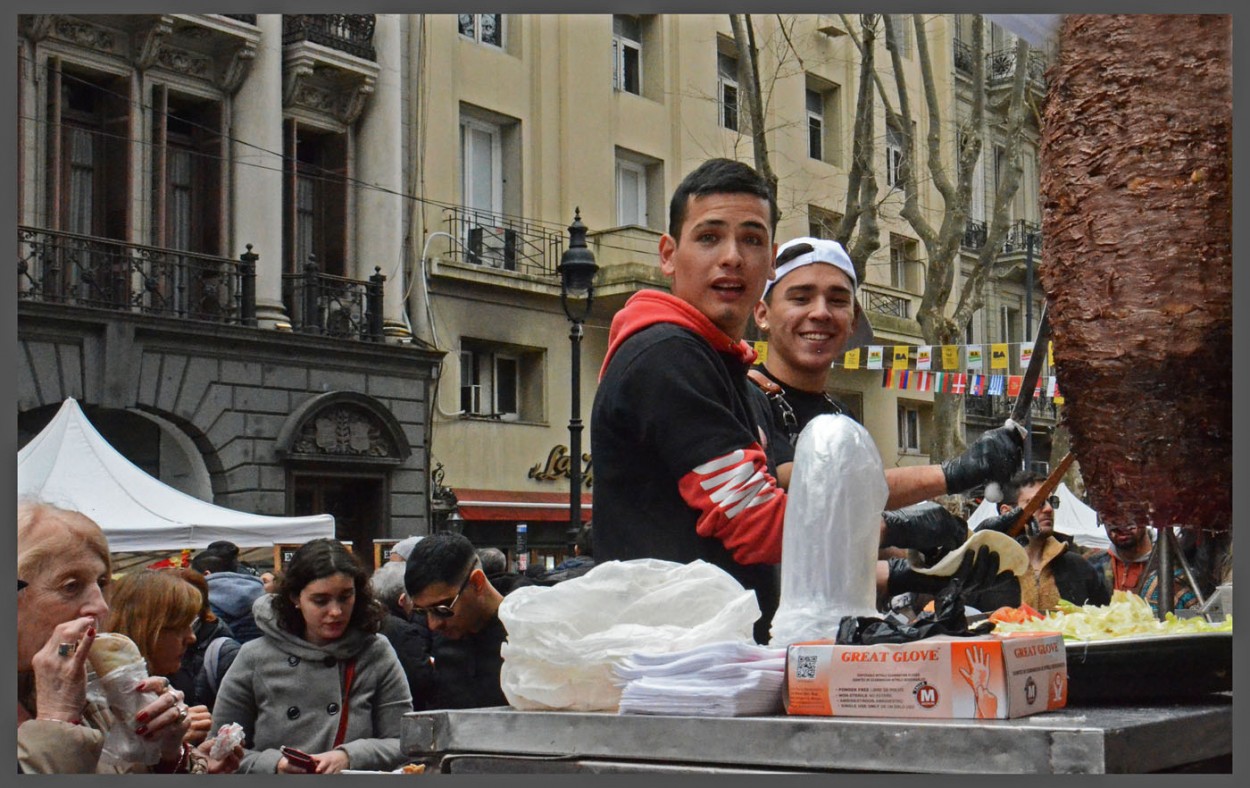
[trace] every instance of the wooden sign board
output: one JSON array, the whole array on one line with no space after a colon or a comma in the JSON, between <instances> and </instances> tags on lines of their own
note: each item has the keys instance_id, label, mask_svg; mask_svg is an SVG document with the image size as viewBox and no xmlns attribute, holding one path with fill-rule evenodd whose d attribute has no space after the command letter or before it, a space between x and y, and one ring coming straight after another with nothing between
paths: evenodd
<instances>
[{"instance_id":1,"label":"wooden sign board","mask_svg":"<svg viewBox=\"0 0 1250 788\"><path fill-rule=\"evenodd\" d=\"M282 573L296 551L303 546L302 543L274 543L273 563L275 575ZM343 543L344 547L350 552L352 549L351 543Z\"/></svg>"}]
</instances>

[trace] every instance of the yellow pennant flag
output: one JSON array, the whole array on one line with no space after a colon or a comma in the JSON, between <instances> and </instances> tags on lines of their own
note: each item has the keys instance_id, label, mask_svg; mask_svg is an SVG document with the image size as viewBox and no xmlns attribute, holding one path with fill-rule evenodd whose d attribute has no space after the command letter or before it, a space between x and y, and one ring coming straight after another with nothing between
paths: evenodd
<instances>
[{"instance_id":1,"label":"yellow pennant flag","mask_svg":"<svg viewBox=\"0 0 1250 788\"><path fill-rule=\"evenodd\" d=\"M753 344L754 349L757 354L757 358L754 364L761 365L767 362L768 344L766 341L755 341Z\"/></svg>"},{"instance_id":2,"label":"yellow pennant flag","mask_svg":"<svg viewBox=\"0 0 1250 788\"><path fill-rule=\"evenodd\" d=\"M1048 341L1048 353L1047 362L1048 366L1052 369L1054 368L1054 360L1053 349L1054 351L1053 341Z\"/></svg>"},{"instance_id":3,"label":"yellow pennant flag","mask_svg":"<svg viewBox=\"0 0 1250 788\"><path fill-rule=\"evenodd\" d=\"M909 348L905 345L897 345L893 347L893 368L898 369L907 369L908 365Z\"/></svg>"},{"instance_id":4,"label":"yellow pennant flag","mask_svg":"<svg viewBox=\"0 0 1250 788\"><path fill-rule=\"evenodd\" d=\"M860 349L856 348L845 353L844 362L845 369L858 369L860 365Z\"/></svg>"},{"instance_id":5,"label":"yellow pennant flag","mask_svg":"<svg viewBox=\"0 0 1250 788\"><path fill-rule=\"evenodd\" d=\"M959 345L943 345L941 348L942 367L947 370L957 370L959 367Z\"/></svg>"},{"instance_id":6,"label":"yellow pennant flag","mask_svg":"<svg viewBox=\"0 0 1250 788\"><path fill-rule=\"evenodd\" d=\"M990 369L1007 369L1009 364L1008 355L1008 343L991 343Z\"/></svg>"}]
</instances>

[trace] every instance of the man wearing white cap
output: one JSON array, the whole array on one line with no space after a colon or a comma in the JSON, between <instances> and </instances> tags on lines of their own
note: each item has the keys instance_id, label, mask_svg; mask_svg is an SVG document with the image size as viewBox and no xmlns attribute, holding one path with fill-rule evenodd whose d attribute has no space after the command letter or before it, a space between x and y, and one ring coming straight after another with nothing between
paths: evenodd
<instances>
[{"instance_id":1,"label":"man wearing white cap","mask_svg":"<svg viewBox=\"0 0 1250 788\"><path fill-rule=\"evenodd\" d=\"M767 282L754 314L758 327L768 333L768 353L764 366L752 368L751 378L769 398L772 417L768 448L783 486L787 486L795 441L804 426L817 415L847 411L824 391L828 370L850 344L862 344L872 333L855 298L858 280L851 260L839 242L811 237L799 237L778 247L775 277ZM886 508L894 509L945 494L962 492L992 480L1003 483L1020 467L1021 439L1015 427L1006 426L987 432L963 454L942 464L888 468L885 476L890 491ZM884 545L932 550L940 545L917 544L926 538L958 544L953 522L945 520L935 504L921 509L887 513Z\"/></svg>"}]
</instances>

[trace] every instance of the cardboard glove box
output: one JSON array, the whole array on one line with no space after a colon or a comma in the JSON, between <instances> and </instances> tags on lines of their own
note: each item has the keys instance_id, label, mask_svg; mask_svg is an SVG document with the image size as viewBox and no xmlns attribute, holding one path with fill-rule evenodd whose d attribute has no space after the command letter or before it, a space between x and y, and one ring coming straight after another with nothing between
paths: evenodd
<instances>
[{"instance_id":1,"label":"cardboard glove box","mask_svg":"<svg viewBox=\"0 0 1250 788\"><path fill-rule=\"evenodd\" d=\"M787 713L795 715L925 718L930 719L963 718L1008 719L1065 707L1067 699L1067 670L1064 643L1060 633L1023 633L1010 635L963 638L940 636L904 644L843 646L826 641L794 644L788 647L784 696Z\"/></svg>"}]
</instances>

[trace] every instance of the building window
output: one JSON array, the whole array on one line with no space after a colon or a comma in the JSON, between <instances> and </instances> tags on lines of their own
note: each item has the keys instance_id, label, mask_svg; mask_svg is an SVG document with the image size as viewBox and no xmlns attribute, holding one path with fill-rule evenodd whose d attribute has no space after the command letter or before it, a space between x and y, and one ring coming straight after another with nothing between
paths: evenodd
<instances>
[{"instance_id":1,"label":"building window","mask_svg":"<svg viewBox=\"0 0 1250 788\"><path fill-rule=\"evenodd\" d=\"M911 269L918 258L918 243L914 240L895 234L890 235L890 286L902 290L911 291L912 277Z\"/></svg>"},{"instance_id":2,"label":"building window","mask_svg":"<svg viewBox=\"0 0 1250 788\"><path fill-rule=\"evenodd\" d=\"M633 225L648 226L647 206L647 176L645 167L639 163L618 159L616 166L617 196L617 224L621 226Z\"/></svg>"},{"instance_id":3,"label":"building window","mask_svg":"<svg viewBox=\"0 0 1250 788\"><path fill-rule=\"evenodd\" d=\"M506 421L539 421L542 415L541 381L543 356L541 350L532 349L465 338L461 341L460 362L460 407L463 416L485 418Z\"/></svg>"},{"instance_id":4,"label":"building window","mask_svg":"<svg viewBox=\"0 0 1250 788\"><path fill-rule=\"evenodd\" d=\"M837 239L837 230L842 218L841 214L818 207L809 205L808 210L809 216L808 220L810 236L823 239Z\"/></svg>"},{"instance_id":5,"label":"building window","mask_svg":"<svg viewBox=\"0 0 1250 788\"><path fill-rule=\"evenodd\" d=\"M718 93L719 121L721 126L732 131L738 131L740 126L740 112L737 75L738 69L738 61L736 57L722 53L718 53Z\"/></svg>"},{"instance_id":6,"label":"building window","mask_svg":"<svg viewBox=\"0 0 1250 788\"><path fill-rule=\"evenodd\" d=\"M825 156L825 125L823 101L821 95L816 91L810 89L806 91L806 101L809 157L813 159L824 160Z\"/></svg>"},{"instance_id":7,"label":"building window","mask_svg":"<svg viewBox=\"0 0 1250 788\"><path fill-rule=\"evenodd\" d=\"M60 172L60 183L50 185L48 206L52 227L80 234L119 239L127 238L129 207L129 188L128 151L130 112L127 79L63 70L58 59L49 64L51 84L47 123L50 159L49 173Z\"/></svg>"},{"instance_id":8,"label":"building window","mask_svg":"<svg viewBox=\"0 0 1250 788\"><path fill-rule=\"evenodd\" d=\"M642 69L643 63L642 52L643 42L642 25L638 16L613 15L613 56L614 60L613 85L615 89L637 95L642 94Z\"/></svg>"},{"instance_id":9,"label":"building window","mask_svg":"<svg viewBox=\"0 0 1250 788\"><path fill-rule=\"evenodd\" d=\"M299 124L293 120L288 122L287 155L289 178L286 187L289 218L287 234L290 272L299 273L312 258L320 272L340 276L347 275L347 240L349 236L347 204L349 176L346 135L319 131Z\"/></svg>"},{"instance_id":10,"label":"building window","mask_svg":"<svg viewBox=\"0 0 1250 788\"><path fill-rule=\"evenodd\" d=\"M903 185L903 169L905 158L904 153L905 149L901 134L892 126L887 125L886 132L886 177L887 185L893 187Z\"/></svg>"},{"instance_id":11,"label":"building window","mask_svg":"<svg viewBox=\"0 0 1250 788\"><path fill-rule=\"evenodd\" d=\"M1008 343L1020 343L1023 337L1021 315L1021 310L1017 307L1003 305L1000 310L1000 341Z\"/></svg>"},{"instance_id":12,"label":"building window","mask_svg":"<svg viewBox=\"0 0 1250 788\"><path fill-rule=\"evenodd\" d=\"M900 403L898 407L898 431L899 439L898 448L901 453L920 453L921 430L920 425L920 414L919 409L912 405Z\"/></svg>"},{"instance_id":13,"label":"building window","mask_svg":"<svg viewBox=\"0 0 1250 788\"><path fill-rule=\"evenodd\" d=\"M503 14L458 14L459 34L484 44L503 48Z\"/></svg>"},{"instance_id":14,"label":"building window","mask_svg":"<svg viewBox=\"0 0 1250 788\"><path fill-rule=\"evenodd\" d=\"M221 133L222 106L219 102L192 100L168 93L163 86L156 86L153 95L153 144L151 148L153 176L153 244L174 249L209 254L219 254L222 211L221 195L222 169L226 157Z\"/></svg>"},{"instance_id":15,"label":"building window","mask_svg":"<svg viewBox=\"0 0 1250 788\"><path fill-rule=\"evenodd\" d=\"M519 123L502 115L484 110L463 111L460 123L461 188L464 209L460 225L463 236L460 240L470 262L516 271L519 239L517 226L506 218L507 213L515 213L520 199L521 171L521 154L519 148Z\"/></svg>"},{"instance_id":16,"label":"building window","mask_svg":"<svg viewBox=\"0 0 1250 788\"><path fill-rule=\"evenodd\" d=\"M807 75L805 95L809 157L835 165L840 163L840 92L838 86L813 75Z\"/></svg>"}]
</instances>

